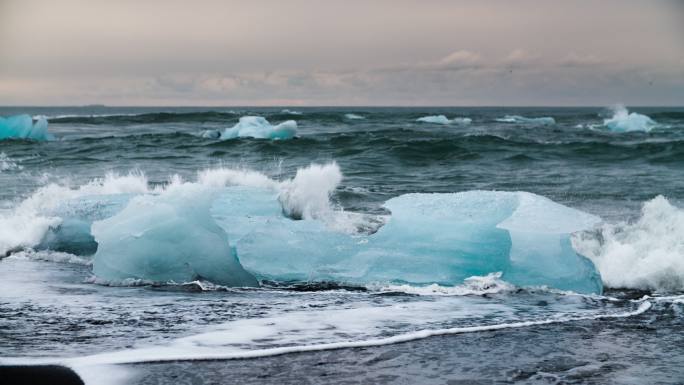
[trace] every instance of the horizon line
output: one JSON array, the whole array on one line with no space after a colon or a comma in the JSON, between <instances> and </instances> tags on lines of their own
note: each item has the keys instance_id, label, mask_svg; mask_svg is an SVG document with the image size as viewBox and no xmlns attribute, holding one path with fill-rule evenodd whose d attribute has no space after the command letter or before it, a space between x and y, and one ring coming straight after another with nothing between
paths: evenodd
<instances>
[{"instance_id":1,"label":"horizon line","mask_svg":"<svg viewBox=\"0 0 684 385\"><path fill-rule=\"evenodd\" d=\"M142 104L138 105L110 104L87 104L81 105L59 104L50 105L46 104L42 104L30 105L26 104L8 105L0 105L0 108L608 108L616 106L623 106L633 108L648 107L677 108L684 108L684 104L680 105L668 104L636 104L614 103L612 104L580 105L535 105L531 104L525 105L495 105L491 104L453 105L390 105L364 105L360 104L340 105L198 105L164 105Z\"/></svg>"}]
</instances>

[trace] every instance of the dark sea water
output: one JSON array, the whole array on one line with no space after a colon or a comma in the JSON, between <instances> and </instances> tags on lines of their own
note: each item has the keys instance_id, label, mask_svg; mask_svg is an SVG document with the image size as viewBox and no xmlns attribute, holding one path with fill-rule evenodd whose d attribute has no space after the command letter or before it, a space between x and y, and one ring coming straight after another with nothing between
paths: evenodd
<instances>
[{"instance_id":1,"label":"dark sea water","mask_svg":"<svg viewBox=\"0 0 684 385\"><path fill-rule=\"evenodd\" d=\"M0 140L0 257L0 304L0 363L61 363L73 368L89 383L194 383L684 383L684 108L628 108L630 112L598 108L189 108L90 107L0 107L0 117L21 114L47 118L54 141ZM44 246L41 220L51 216L40 211L93 195L161 191L179 178L194 184L206 170L250 170L275 181L287 181L309 165L336 163L344 178L330 192L331 207L380 219L391 215L382 203L408 193L452 193L473 190L526 191L601 218L596 228L572 235L573 249L592 260L603 281L604 293L580 294L543 287L519 287L494 274L448 285L413 284L402 280L363 284L325 280L262 280L258 288L229 288L205 281L172 284L104 281L93 275L92 253ZM262 116L274 125L289 120L296 120L296 137L280 140L241 137L223 140L215 136L245 116ZM416 121L421 117L443 115L451 121L445 124ZM641 115L652 119L645 126ZM318 180L306 188L316 190Z\"/></svg>"}]
</instances>

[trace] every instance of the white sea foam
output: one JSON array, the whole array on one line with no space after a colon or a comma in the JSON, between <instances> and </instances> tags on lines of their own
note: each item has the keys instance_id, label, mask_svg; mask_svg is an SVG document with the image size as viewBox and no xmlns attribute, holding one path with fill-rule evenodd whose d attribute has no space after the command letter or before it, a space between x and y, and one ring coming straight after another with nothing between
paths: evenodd
<instances>
[{"instance_id":1,"label":"white sea foam","mask_svg":"<svg viewBox=\"0 0 684 385\"><path fill-rule=\"evenodd\" d=\"M13 159L8 156L3 152L0 152L0 173L4 171L19 170L23 169L23 167L22 166L17 164Z\"/></svg>"},{"instance_id":2,"label":"white sea foam","mask_svg":"<svg viewBox=\"0 0 684 385\"><path fill-rule=\"evenodd\" d=\"M579 252L593 260L600 272L604 282L608 287L671 291L684 291L684 209L675 206L661 195L643 204L640 218L633 223L605 224L598 233L583 234L574 238L574 246Z\"/></svg>"},{"instance_id":3,"label":"white sea foam","mask_svg":"<svg viewBox=\"0 0 684 385\"><path fill-rule=\"evenodd\" d=\"M591 320L626 318L643 314L651 308L651 301L643 300L634 310L587 315L567 313L548 318L511 322L442 328L427 328L378 338L375 328L391 319L397 322L415 322L419 325L429 325L431 317L425 317L422 311L433 305L428 301L414 304L422 309L400 304L383 307L341 310L312 311L289 313L273 317L239 320L215 327L213 331L178 339L166 346L130 349L81 357L62 359L47 359L3 358L0 362L11 364L57 363L76 368L85 366L169 361L212 360L227 360L265 357L296 353L389 345L428 338L435 336L494 331ZM364 338L348 340L336 338L329 342L330 331L337 336L347 335L368 336ZM452 315L467 317L474 309L464 309ZM296 344L302 331L306 331L305 340L314 342ZM267 346L250 348L245 346L254 346L257 340ZM315 343L320 339L328 342ZM280 346L271 346L274 342Z\"/></svg>"},{"instance_id":4,"label":"white sea foam","mask_svg":"<svg viewBox=\"0 0 684 385\"><path fill-rule=\"evenodd\" d=\"M279 183L264 174L256 171L245 169L236 169L224 167L203 170L198 173L198 183L212 187L237 186L245 186L263 188L276 189Z\"/></svg>"},{"instance_id":5,"label":"white sea foam","mask_svg":"<svg viewBox=\"0 0 684 385\"><path fill-rule=\"evenodd\" d=\"M6 213L0 215L0 256L5 254L9 251L37 245L43 239L49 228L58 226L63 220L59 217L51 214L62 203L85 196L128 193L143 193L150 192L146 177L141 173L131 173L127 175L121 175L109 173L103 178L94 180L77 188L72 188L67 185L61 185L54 183L40 188L22 202L15 208Z\"/></svg>"},{"instance_id":6,"label":"white sea foam","mask_svg":"<svg viewBox=\"0 0 684 385\"><path fill-rule=\"evenodd\" d=\"M374 290L378 290L382 292L400 292L417 295L443 295L454 296L477 295L507 293L517 290L516 286L504 281L501 279L502 273L498 272L489 274L485 276L475 276L465 279L463 285L451 286L445 286L434 284L423 286L409 285L405 284L401 285L383 285L378 287L375 285L368 286Z\"/></svg>"},{"instance_id":7,"label":"white sea foam","mask_svg":"<svg viewBox=\"0 0 684 385\"><path fill-rule=\"evenodd\" d=\"M331 209L330 202L330 196L342 180L342 173L335 162L325 165L321 165L313 164L305 168L298 169L295 177L291 180L283 182L279 187L280 192L278 198L282 205L285 213L289 216L296 218L316 219L328 215Z\"/></svg>"},{"instance_id":8,"label":"white sea foam","mask_svg":"<svg viewBox=\"0 0 684 385\"><path fill-rule=\"evenodd\" d=\"M34 251L36 250L26 249L12 254L9 258L16 259L23 259L63 263L75 264L88 266L92 265L92 261L88 258L85 258L68 253L46 250Z\"/></svg>"}]
</instances>

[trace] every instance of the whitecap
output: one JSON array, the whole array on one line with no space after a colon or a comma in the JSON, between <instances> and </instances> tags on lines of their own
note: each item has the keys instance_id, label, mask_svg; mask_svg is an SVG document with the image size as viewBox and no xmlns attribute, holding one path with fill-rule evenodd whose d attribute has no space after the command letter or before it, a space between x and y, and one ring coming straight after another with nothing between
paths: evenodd
<instances>
[{"instance_id":1,"label":"whitecap","mask_svg":"<svg viewBox=\"0 0 684 385\"><path fill-rule=\"evenodd\" d=\"M684 291L684 209L675 206L661 195L643 204L640 219L630 223L606 224L597 233L586 233L576 237L573 241L575 247L579 252L593 260L600 272L604 282L608 287L668 291Z\"/></svg>"}]
</instances>

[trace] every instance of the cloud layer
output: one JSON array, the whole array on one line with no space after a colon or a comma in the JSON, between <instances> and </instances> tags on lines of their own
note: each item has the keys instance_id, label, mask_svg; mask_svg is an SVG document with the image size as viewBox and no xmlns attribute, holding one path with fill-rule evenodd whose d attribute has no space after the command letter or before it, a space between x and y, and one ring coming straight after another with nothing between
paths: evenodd
<instances>
[{"instance_id":1,"label":"cloud layer","mask_svg":"<svg viewBox=\"0 0 684 385\"><path fill-rule=\"evenodd\" d=\"M528 0L518 2L434 1L321 2L308 0L244 2L205 1L192 6L183 1L109 2L66 0L60 3L34 0L2 0L0 8L0 104L77 104L100 103L121 105L577 105L624 103L631 104L680 104L684 97L684 28L681 24L684 7L673 1L552 2Z\"/></svg>"}]
</instances>

